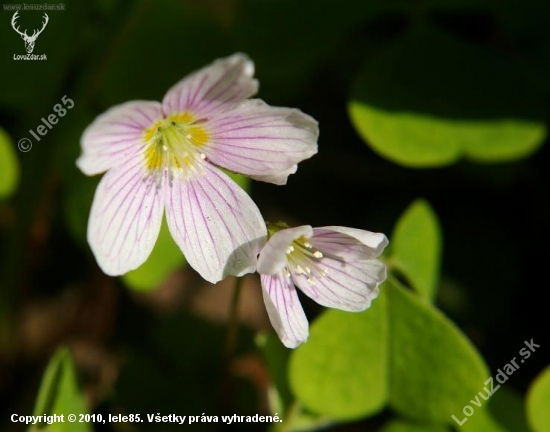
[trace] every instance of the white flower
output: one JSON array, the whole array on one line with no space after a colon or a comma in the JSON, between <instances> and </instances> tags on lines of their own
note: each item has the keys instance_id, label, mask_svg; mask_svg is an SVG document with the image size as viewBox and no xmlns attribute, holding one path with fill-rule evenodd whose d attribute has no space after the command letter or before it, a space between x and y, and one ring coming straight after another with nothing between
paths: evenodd
<instances>
[{"instance_id":1,"label":"white flower","mask_svg":"<svg viewBox=\"0 0 550 432\"><path fill-rule=\"evenodd\" d=\"M335 226L316 228L309 226L302 226L294 228L285 228L280 225L274 225L269 228L270 232L274 232L260 254L257 270L260 274L264 300L271 323L285 346L293 348L306 341L309 333L308 322L298 298L295 286L312 299L323 306L356 312L365 310L378 295L378 286L386 279L386 266L377 259L389 242L385 235L357 229Z\"/></svg>"},{"instance_id":2,"label":"white flower","mask_svg":"<svg viewBox=\"0 0 550 432\"><path fill-rule=\"evenodd\" d=\"M76 163L85 174L94 175L107 171L96 190L88 225L88 241L100 267L107 275L120 275L138 267L148 258L157 239L164 211L171 234L191 265L207 280L214 283L229 275L241 275L255 271L258 253L266 238L265 224L257 207L247 194L217 167L276 184L285 184L288 176L296 171L298 162L310 157L317 152L318 127L315 120L296 109L270 107L260 100L248 98L257 92L258 82L253 78L254 64L242 53L227 58L219 60L183 79L168 91L162 102L135 101L116 106L99 116L85 131L81 141L83 153Z\"/></svg>"}]
</instances>

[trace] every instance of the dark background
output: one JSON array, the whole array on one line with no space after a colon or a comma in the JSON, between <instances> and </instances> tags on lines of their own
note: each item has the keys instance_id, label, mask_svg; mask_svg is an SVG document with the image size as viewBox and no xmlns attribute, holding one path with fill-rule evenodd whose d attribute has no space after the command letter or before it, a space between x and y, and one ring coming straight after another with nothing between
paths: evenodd
<instances>
[{"instance_id":1,"label":"dark background","mask_svg":"<svg viewBox=\"0 0 550 432\"><path fill-rule=\"evenodd\" d=\"M550 56L549 7L533 1L488 3L480 1L424 2L246 0L216 1L66 1L66 10L49 12L50 22L36 42L34 54L47 53L48 61L14 61L13 53L24 54L23 40L9 27L13 11L0 11L0 125L16 142L28 136L34 143L29 153L17 152L22 177L15 195L0 202L0 374L0 430L22 430L7 420L11 413L31 414L43 368L56 347L66 342L73 348L80 376L94 412L180 412L213 413L224 404L219 387L223 380L222 355L229 287L220 287L220 296L201 294L203 283L187 268L157 293L135 293L117 280L101 275L84 239L85 219L95 183L84 180L73 164L79 153L79 138L86 125L111 105L137 99L161 100L166 90L184 75L219 58L242 50L254 60L261 88L258 96L271 105L298 107L320 121L319 155L303 163L285 188L253 182L250 192L267 220L284 219L295 224L351 226L390 234L400 214L418 196L427 199L439 217L444 237L442 278L436 304L467 333L494 372L516 355L525 340L534 339L542 348L507 382L521 393L548 362L547 252L549 211L547 140L536 153L520 160L490 164L462 160L446 167L423 169L402 167L379 156L358 136L348 116L347 107L354 78L374 53L408 31L419 18L470 43L485 47L526 65L540 78L544 101L548 102ZM230 405L234 412L254 414L265 409L265 367L254 353L253 334L269 328L256 292L257 280L250 276L250 301L244 307L245 326L240 339L244 373L237 379ZM28 135L66 94L76 104L39 143ZM42 12L22 11L18 20L21 29L40 27ZM310 320L322 309L303 298ZM342 428L354 431L380 422L371 420Z\"/></svg>"}]
</instances>

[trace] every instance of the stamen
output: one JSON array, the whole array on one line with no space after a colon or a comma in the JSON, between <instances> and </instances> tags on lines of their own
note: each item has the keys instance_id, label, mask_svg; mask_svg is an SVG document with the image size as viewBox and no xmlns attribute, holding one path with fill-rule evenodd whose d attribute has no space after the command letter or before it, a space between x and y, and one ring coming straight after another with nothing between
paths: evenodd
<instances>
[{"instance_id":1,"label":"stamen","mask_svg":"<svg viewBox=\"0 0 550 432\"><path fill-rule=\"evenodd\" d=\"M321 266L320 260L324 257L323 253L317 250L314 250L312 245L305 237L301 237L294 241L286 250L288 257L288 267L294 274L306 276L306 281L311 285L315 284L319 280L325 277L328 273L327 267Z\"/></svg>"},{"instance_id":2,"label":"stamen","mask_svg":"<svg viewBox=\"0 0 550 432\"><path fill-rule=\"evenodd\" d=\"M147 145L145 149L145 157L146 167L149 172L149 176L159 187L164 177L164 173L168 173L167 177L171 184L174 178L178 177L188 179L196 175L202 175L204 171L200 162L206 159L206 154L199 151L200 147L208 143L209 135L202 126L197 126L193 116L189 112L171 115L163 120L159 121L144 133L144 139Z\"/></svg>"}]
</instances>

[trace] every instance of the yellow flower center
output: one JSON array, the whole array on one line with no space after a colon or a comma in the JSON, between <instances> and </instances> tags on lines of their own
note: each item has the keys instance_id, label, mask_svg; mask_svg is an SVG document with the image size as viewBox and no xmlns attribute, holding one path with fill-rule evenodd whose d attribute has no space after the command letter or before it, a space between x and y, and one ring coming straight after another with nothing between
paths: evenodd
<instances>
[{"instance_id":1,"label":"yellow flower center","mask_svg":"<svg viewBox=\"0 0 550 432\"><path fill-rule=\"evenodd\" d=\"M188 112L177 113L157 122L144 132L144 141L147 143L144 154L146 168L160 180L164 172L168 171L171 180L176 175L188 177L201 172L201 162L207 156L199 149L208 142L209 136L199 120L195 120L194 116Z\"/></svg>"}]
</instances>

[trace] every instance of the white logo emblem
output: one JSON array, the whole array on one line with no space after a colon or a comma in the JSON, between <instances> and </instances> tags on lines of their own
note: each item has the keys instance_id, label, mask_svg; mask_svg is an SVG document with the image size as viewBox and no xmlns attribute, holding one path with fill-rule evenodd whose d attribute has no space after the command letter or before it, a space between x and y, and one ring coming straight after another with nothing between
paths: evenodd
<instances>
[{"instance_id":1,"label":"white logo emblem","mask_svg":"<svg viewBox=\"0 0 550 432\"><path fill-rule=\"evenodd\" d=\"M45 20L41 29L39 30L34 30L32 35L30 36L27 35L26 30L23 32L19 31L19 27L16 28L16 24L15 22L18 17L18 11L16 11L12 18L12 26L17 33L21 35L25 43L25 48L28 54L33 52L35 42L37 38L45 28L49 20L48 16L45 12L44 16Z\"/></svg>"}]
</instances>

